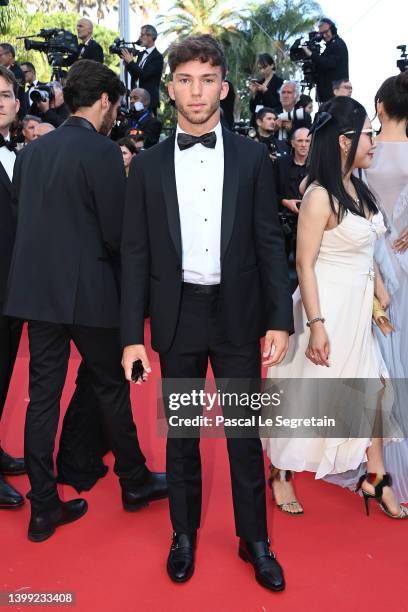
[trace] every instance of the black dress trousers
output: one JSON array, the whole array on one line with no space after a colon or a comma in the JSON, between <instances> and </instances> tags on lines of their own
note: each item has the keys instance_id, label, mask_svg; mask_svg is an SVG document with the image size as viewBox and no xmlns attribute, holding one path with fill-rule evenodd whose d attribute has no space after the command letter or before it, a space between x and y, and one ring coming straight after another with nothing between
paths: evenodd
<instances>
[{"instance_id":1,"label":"black dress trousers","mask_svg":"<svg viewBox=\"0 0 408 612\"><path fill-rule=\"evenodd\" d=\"M121 486L129 489L138 487L145 479L148 473L138 441L130 403L129 386L124 377L121 365L121 349L118 329L113 329L59 324L35 321L29 321L28 326L30 349L30 401L27 411L25 431L25 459L31 486L29 497L33 508L44 509L59 504L54 471L53 453L60 411L60 400L66 377L70 350L70 339L74 342L91 376L91 382L103 419L105 429L109 436L109 442L115 458L114 472L119 476Z\"/></svg>"},{"instance_id":2,"label":"black dress trousers","mask_svg":"<svg viewBox=\"0 0 408 612\"><path fill-rule=\"evenodd\" d=\"M219 308L219 299L217 293L206 295L195 291L194 286L184 285L179 319L175 337L170 350L160 355L162 378L205 378L209 359L216 379L260 379L261 369L259 340L237 348L227 340ZM248 541L261 541L267 538L264 465L262 446L258 435L256 431L253 438L227 437L227 446L229 458L236 531L237 535ZM171 519L174 531L192 535L200 526L201 506L201 464L198 435L194 438L181 438L168 437L166 465Z\"/></svg>"}]
</instances>

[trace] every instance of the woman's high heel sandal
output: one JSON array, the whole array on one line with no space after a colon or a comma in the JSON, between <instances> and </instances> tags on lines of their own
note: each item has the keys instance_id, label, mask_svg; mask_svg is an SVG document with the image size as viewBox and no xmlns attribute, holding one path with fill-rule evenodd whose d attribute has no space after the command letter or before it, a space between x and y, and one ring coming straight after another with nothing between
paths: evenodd
<instances>
[{"instance_id":1,"label":"woman's high heel sandal","mask_svg":"<svg viewBox=\"0 0 408 612\"><path fill-rule=\"evenodd\" d=\"M392 478L390 474L365 473L360 478L356 488L356 492L362 490L367 516L369 516L369 501L373 498L388 517L396 519L408 519L408 508L402 505L399 506L400 512L396 515L391 512L386 504L383 500L383 491L384 487L392 487ZM368 493L362 488L362 484L366 481L374 487L375 493L373 494Z\"/></svg>"},{"instance_id":2,"label":"woman's high heel sandal","mask_svg":"<svg viewBox=\"0 0 408 612\"><path fill-rule=\"evenodd\" d=\"M270 468L270 476L268 480L268 484L272 491L272 497L274 500L273 485L273 481L277 480L289 482L293 479L293 472L289 470L281 470L271 465ZM280 504L276 504L279 510L290 515L304 515L304 510L302 506L299 501L295 499L295 500L288 502Z\"/></svg>"}]
</instances>

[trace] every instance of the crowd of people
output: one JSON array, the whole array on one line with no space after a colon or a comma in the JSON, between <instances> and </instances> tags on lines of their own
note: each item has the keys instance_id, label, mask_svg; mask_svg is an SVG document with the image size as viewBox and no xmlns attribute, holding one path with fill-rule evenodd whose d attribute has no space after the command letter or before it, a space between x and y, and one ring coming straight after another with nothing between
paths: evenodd
<instances>
[{"instance_id":1,"label":"crowd of people","mask_svg":"<svg viewBox=\"0 0 408 612\"><path fill-rule=\"evenodd\" d=\"M102 456L111 449L126 511L139 510L152 501L168 497L173 534L166 570L175 583L192 578L201 512L201 470L198 428L188 437L168 436L166 474L148 470L132 415L128 381L140 384L152 373L144 340L145 318L150 318L152 348L159 353L162 383L172 379L205 379L209 361L216 379L249 380L257 391L263 365L269 379L355 379L376 381L376 411L385 413L387 380L407 378L407 334L404 324L407 293L408 205L408 72L386 79L374 97L381 130L377 137L363 106L351 97L346 48L332 21L323 18L318 26L327 48L321 56L304 48L323 76L318 80L319 110L312 120L313 102L295 82L277 77L273 58L266 52L257 57L257 69L263 78L250 80L253 137L231 132L231 114L223 102L231 98L225 56L219 43L209 35L192 36L172 44L168 56L171 78L167 89L177 117L175 132L162 141L158 110L163 57L155 47L157 32L153 26L143 26L140 41L145 50L135 55L124 49L121 55L131 79L129 108L120 110L126 87L103 63L103 51L93 38L91 21L81 18L77 27L81 42L79 58L71 67L64 83L39 84L33 63L16 64L14 49L7 43L0 44L0 363L0 417L5 404L24 322L29 326L29 397L24 438L24 459L13 458L0 447L0 509L17 509L25 500L3 476L28 472L31 510L28 539L39 543L51 537L59 526L80 519L88 509L83 498L62 502L56 482L72 484L78 491L91 488L106 471ZM270 548L267 525L263 446L270 460L270 484L277 507L291 515L304 514L293 487L293 474L306 470L343 486L360 490L367 506L374 499L389 518L408 519L408 447L406 443L406 396L395 391L390 410L402 436L386 441L373 434L357 438L260 438L256 426L245 436L227 436L239 557L253 565L257 582L274 592L285 589L284 572ZM81 355L75 391L65 415L56 466L53 455L71 340ZM295 388L293 404L300 414L311 412ZM373 301L377 299L381 313L378 325L372 325ZM297 278L290 278L289 264L296 264ZM380 322L391 321L385 332Z\"/></svg>"}]
</instances>

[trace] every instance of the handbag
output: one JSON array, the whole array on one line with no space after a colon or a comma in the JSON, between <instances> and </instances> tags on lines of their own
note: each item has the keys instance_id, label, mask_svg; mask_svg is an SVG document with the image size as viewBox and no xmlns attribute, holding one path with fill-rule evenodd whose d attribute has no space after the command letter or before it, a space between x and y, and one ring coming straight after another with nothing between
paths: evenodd
<instances>
[{"instance_id":1,"label":"handbag","mask_svg":"<svg viewBox=\"0 0 408 612\"><path fill-rule=\"evenodd\" d=\"M378 327L384 336L386 336L395 330L389 319L385 310L383 310L377 297L374 296L373 301L372 317L375 323Z\"/></svg>"}]
</instances>

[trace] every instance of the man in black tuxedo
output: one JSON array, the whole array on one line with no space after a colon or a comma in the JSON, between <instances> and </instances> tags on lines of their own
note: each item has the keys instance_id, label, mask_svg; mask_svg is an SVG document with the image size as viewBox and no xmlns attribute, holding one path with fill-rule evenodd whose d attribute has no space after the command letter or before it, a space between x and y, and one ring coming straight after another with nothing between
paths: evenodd
<instances>
[{"instance_id":1,"label":"man in black tuxedo","mask_svg":"<svg viewBox=\"0 0 408 612\"><path fill-rule=\"evenodd\" d=\"M261 372L260 338L265 335L264 366L280 363L287 350L289 333L293 328L291 299L283 239L278 219L271 164L265 147L223 129L220 124L220 100L227 95L226 61L220 46L210 35L187 37L172 47L169 54L169 64L172 77L168 91L178 110L177 133L133 160L128 181L122 244L122 319L123 365L127 380L131 379L132 363L139 358L143 363L145 379L151 370L144 345L143 321L148 292L153 349L159 352L163 381L170 378L205 379L209 359L216 378L249 379L259 381ZM236 532L240 538L239 555L253 564L258 582L273 591L285 588L282 571L269 547L266 522L264 466L261 443L256 430L252 438L230 437L227 441L231 470ZM198 435L190 439L167 437L167 471L171 519L174 531L167 567L170 579L183 583L193 575L196 539L201 510L201 474Z\"/></svg>"},{"instance_id":2,"label":"man in black tuxedo","mask_svg":"<svg viewBox=\"0 0 408 612\"><path fill-rule=\"evenodd\" d=\"M131 411L129 392L120 364L118 264L125 182L122 156L116 144L106 137L114 123L124 87L114 72L98 62L83 60L71 67L64 91L72 115L60 128L33 142L18 157L13 178L19 205L17 230L4 313L27 320L30 346L29 402L25 432L25 459L31 486L29 497L32 509L28 537L36 542L48 539L59 525L76 520L87 511L86 500L63 502L59 499L54 472L53 453L59 417L59 404L68 366L70 340L74 341L90 374L90 380L100 408L115 460L115 472L120 478L124 509L132 510L145 506L150 500L167 496L165 475L149 473L139 445Z\"/></svg>"},{"instance_id":3,"label":"man in black tuxedo","mask_svg":"<svg viewBox=\"0 0 408 612\"><path fill-rule=\"evenodd\" d=\"M93 37L93 22L86 18L81 18L77 24L77 31L78 37L81 42L79 46L79 55L78 59L87 59L97 61L103 64L104 58L103 50L100 44L95 41Z\"/></svg>"},{"instance_id":4,"label":"man in black tuxedo","mask_svg":"<svg viewBox=\"0 0 408 612\"><path fill-rule=\"evenodd\" d=\"M16 319L7 317L2 314L3 310L7 280L14 241L17 217L17 213L12 196L12 176L16 156L9 139L10 135L9 131L19 109L18 90L18 84L12 72L0 65L0 420L2 415L7 396L21 335L22 323ZM21 506L24 502L24 498L8 483L4 479L2 475L25 474L24 461L10 456L0 447L0 508L11 509Z\"/></svg>"},{"instance_id":5,"label":"man in black tuxedo","mask_svg":"<svg viewBox=\"0 0 408 612\"><path fill-rule=\"evenodd\" d=\"M126 69L131 77L131 86L133 90L136 87L142 88L148 91L151 98L150 109L155 115L159 106L160 86L161 78L163 70L163 56L157 49L155 45L157 37L157 30L151 25L146 25L141 28L139 43L145 50L138 53L135 59L127 49L123 50L121 56L126 64Z\"/></svg>"}]
</instances>

